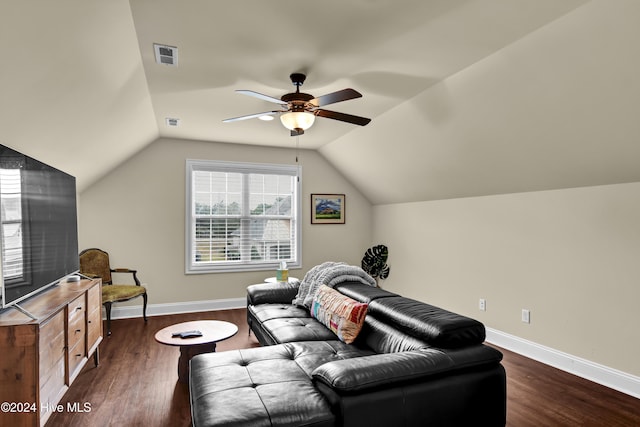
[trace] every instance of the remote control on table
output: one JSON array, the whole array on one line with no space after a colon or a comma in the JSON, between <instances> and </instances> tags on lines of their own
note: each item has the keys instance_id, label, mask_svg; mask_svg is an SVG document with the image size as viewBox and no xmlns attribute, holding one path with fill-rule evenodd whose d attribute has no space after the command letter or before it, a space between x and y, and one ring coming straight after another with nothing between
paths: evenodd
<instances>
[{"instance_id":1,"label":"remote control on table","mask_svg":"<svg viewBox=\"0 0 640 427\"><path fill-rule=\"evenodd\" d=\"M197 330L193 330L191 331L177 332L172 334L172 337L189 338L197 337L201 337L202 335L203 334L199 331Z\"/></svg>"}]
</instances>

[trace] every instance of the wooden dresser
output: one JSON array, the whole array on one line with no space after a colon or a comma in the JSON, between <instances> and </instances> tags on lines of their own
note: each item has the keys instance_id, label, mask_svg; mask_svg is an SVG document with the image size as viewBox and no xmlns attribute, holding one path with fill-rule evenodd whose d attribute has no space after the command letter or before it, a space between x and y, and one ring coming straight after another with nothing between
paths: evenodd
<instances>
[{"instance_id":1,"label":"wooden dresser","mask_svg":"<svg viewBox=\"0 0 640 427\"><path fill-rule=\"evenodd\" d=\"M33 319L14 308L9 308L0 314L0 411L0 426L43 426L54 411L83 410L85 402L76 402L68 407L59 404L62 397L92 355L98 365L98 345L102 340L101 283L100 279L61 283L19 304L38 319Z\"/></svg>"}]
</instances>

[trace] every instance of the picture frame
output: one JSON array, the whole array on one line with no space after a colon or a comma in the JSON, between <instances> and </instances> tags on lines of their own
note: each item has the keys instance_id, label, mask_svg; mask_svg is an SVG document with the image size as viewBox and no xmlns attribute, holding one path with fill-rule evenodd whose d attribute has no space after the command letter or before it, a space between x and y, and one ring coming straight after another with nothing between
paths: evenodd
<instances>
[{"instance_id":1,"label":"picture frame","mask_svg":"<svg viewBox=\"0 0 640 427\"><path fill-rule=\"evenodd\" d=\"M346 198L345 194L311 194L311 224L345 224L345 204Z\"/></svg>"}]
</instances>

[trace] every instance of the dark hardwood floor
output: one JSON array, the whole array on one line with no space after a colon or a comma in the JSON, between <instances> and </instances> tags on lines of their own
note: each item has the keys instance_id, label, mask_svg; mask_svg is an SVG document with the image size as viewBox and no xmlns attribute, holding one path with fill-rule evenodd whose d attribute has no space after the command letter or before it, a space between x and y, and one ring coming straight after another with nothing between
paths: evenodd
<instances>
[{"instance_id":1,"label":"dark hardwood floor","mask_svg":"<svg viewBox=\"0 0 640 427\"><path fill-rule=\"evenodd\" d=\"M190 426L191 422L188 385L178 382L178 367L179 348L160 344L153 338L157 331L172 324L194 320L225 320L237 324L240 329L235 336L217 344L217 351L260 346L253 335L249 337L245 309L149 317L146 323L141 319L125 319L112 321L112 336L104 338L100 346L100 364L96 369L91 359L60 402L66 407L68 403L91 404L91 411L83 413L64 412L53 414L46 427L71 426L158 427Z\"/></svg>"},{"instance_id":2,"label":"dark hardwood floor","mask_svg":"<svg viewBox=\"0 0 640 427\"><path fill-rule=\"evenodd\" d=\"M504 356L503 365L507 373L507 425L515 427L566 426L582 426L605 427L621 426L640 427L640 400L628 395L527 358L499 347Z\"/></svg>"},{"instance_id":3,"label":"dark hardwood floor","mask_svg":"<svg viewBox=\"0 0 640 427\"><path fill-rule=\"evenodd\" d=\"M100 347L100 365L96 368L90 360L60 403L66 408L68 404L89 410L82 412L64 411L52 415L46 426L153 426L180 427L189 426L191 421L187 385L178 382L177 367L179 348L159 344L154 339L155 332L171 324L185 321L207 319L231 321L239 326L239 331L234 337L218 343L217 351L258 346L254 336L248 334L245 309L151 317L146 324L141 318L112 321L112 336L104 339ZM574 376L502 349L504 356L504 363L508 379L507 425L512 427L549 426L640 426L640 400Z\"/></svg>"}]
</instances>

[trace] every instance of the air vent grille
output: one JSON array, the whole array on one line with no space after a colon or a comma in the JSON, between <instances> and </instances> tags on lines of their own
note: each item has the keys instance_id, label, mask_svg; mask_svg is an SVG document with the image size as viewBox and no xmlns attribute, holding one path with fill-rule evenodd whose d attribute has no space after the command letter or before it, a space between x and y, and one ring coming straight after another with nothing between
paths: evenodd
<instances>
[{"instance_id":1,"label":"air vent grille","mask_svg":"<svg viewBox=\"0 0 640 427\"><path fill-rule=\"evenodd\" d=\"M177 67L178 63L178 52L177 47L168 46L166 45L154 44L154 48L156 63L160 64Z\"/></svg>"},{"instance_id":2,"label":"air vent grille","mask_svg":"<svg viewBox=\"0 0 640 427\"><path fill-rule=\"evenodd\" d=\"M176 118L165 118L166 125L171 127L175 127L179 126L180 122L180 119Z\"/></svg>"}]
</instances>

